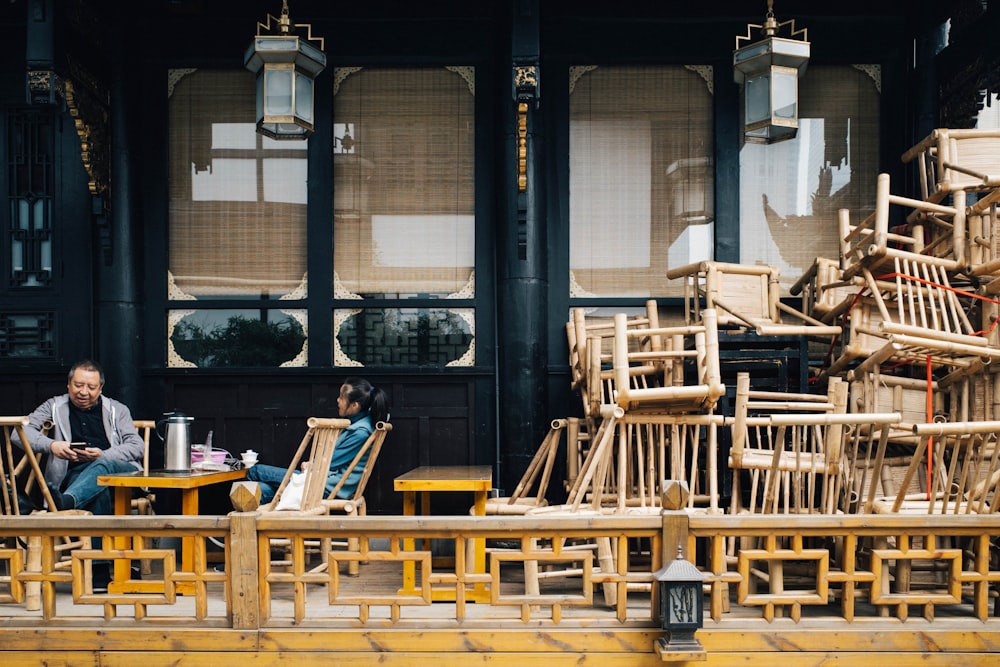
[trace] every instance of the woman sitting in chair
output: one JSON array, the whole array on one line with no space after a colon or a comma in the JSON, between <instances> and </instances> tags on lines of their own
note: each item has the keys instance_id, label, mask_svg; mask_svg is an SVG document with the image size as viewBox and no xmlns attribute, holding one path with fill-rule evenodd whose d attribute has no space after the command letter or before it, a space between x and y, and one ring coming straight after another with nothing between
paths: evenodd
<instances>
[{"instance_id":1,"label":"woman sitting in chair","mask_svg":"<svg viewBox=\"0 0 1000 667\"><path fill-rule=\"evenodd\" d=\"M335 446L325 487L325 493L329 494L339 482L345 470L374 430L374 425L381 421L388 421L388 405L386 393L363 378L349 377L342 386L337 400L339 416L350 420L351 424L340 435ZM272 500L288 469L275 466L256 464L248 470L246 480L258 482L261 493L260 504L264 505ZM352 496L362 475L365 462L361 460L339 491L337 497L346 499Z\"/></svg>"}]
</instances>

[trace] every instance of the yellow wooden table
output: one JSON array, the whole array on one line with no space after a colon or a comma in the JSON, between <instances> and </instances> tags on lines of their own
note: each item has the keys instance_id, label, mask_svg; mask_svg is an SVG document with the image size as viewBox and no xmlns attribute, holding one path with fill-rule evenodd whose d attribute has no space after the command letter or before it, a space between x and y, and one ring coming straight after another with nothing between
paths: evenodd
<instances>
[{"instance_id":1,"label":"yellow wooden table","mask_svg":"<svg viewBox=\"0 0 1000 667\"><path fill-rule=\"evenodd\" d=\"M199 489L204 486L243 479L246 475L246 469L226 471L154 471L144 474L140 471L99 476L97 481L100 485L114 487L114 511L116 515L127 515L131 513L131 501L134 488L180 489L181 493L181 514L186 515L199 515ZM109 593L144 592L163 592L163 582L131 580L130 560L116 559L114 563L114 580L109 586ZM194 538L184 537L182 541L181 571L190 572L194 566ZM180 594L193 593L193 583L179 582L176 590ZM115 549L128 549L130 537L115 537Z\"/></svg>"},{"instance_id":2,"label":"yellow wooden table","mask_svg":"<svg viewBox=\"0 0 1000 667\"><path fill-rule=\"evenodd\" d=\"M403 492L403 515L416 515L416 494L421 493L421 514L430 515L430 493L435 492L472 492L474 496L474 515L485 516L488 492L492 487L492 468L488 465L476 466L424 466L416 468L394 479L394 490ZM473 556L467 564L467 571L475 573L486 572L485 540L477 539L473 541ZM420 590L415 586L415 561L405 561L404 565L402 594L416 594ZM490 595L483 584L477 584L467 595L468 601L487 601ZM455 591L451 589L436 590L432 591L432 600L446 601L455 599ZM403 549L414 550L414 539L404 539Z\"/></svg>"}]
</instances>

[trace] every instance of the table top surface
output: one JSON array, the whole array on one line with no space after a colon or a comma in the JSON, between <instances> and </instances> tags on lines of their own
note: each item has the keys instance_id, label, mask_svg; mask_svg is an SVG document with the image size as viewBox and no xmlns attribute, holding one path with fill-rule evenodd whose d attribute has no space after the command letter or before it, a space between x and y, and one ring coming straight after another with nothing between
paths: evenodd
<instances>
[{"instance_id":1,"label":"table top surface","mask_svg":"<svg viewBox=\"0 0 1000 667\"><path fill-rule=\"evenodd\" d=\"M418 467L394 479L394 491L486 491L492 487L492 467L488 465L479 466L424 466Z\"/></svg>"},{"instance_id":2,"label":"table top surface","mask_svg":"<svg viewBox=\"0 0 1000 667\"><path fill-rule=\"evenodd\" d=\"M246 475L246 469L224 471L203 471L199 470L181 471L152 470L145 474L141 471L108 475L102 475L97 478L97 483L104 486L121 487L164 488L189 489L227 481L243 479Z\"/></svg>"}]
</instances>

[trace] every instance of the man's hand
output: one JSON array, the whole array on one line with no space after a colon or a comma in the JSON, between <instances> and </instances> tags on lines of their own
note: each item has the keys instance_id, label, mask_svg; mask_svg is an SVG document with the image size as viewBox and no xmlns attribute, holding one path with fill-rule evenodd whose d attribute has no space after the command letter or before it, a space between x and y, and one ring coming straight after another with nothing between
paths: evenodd
<instances>
[{"instance_id":1,"label":"man's hand","mask_svg":"<svg viewBox=\"0 0 1000 667\"><path fill-rule=\"evenodd\" d=\"M78 448L71 446L71 442L61 441L53 441L50 446L51 453L56 457L72 461L90 462L100 458L102 451L100 448L92 447Z\"/></svg>"}]
</instances>

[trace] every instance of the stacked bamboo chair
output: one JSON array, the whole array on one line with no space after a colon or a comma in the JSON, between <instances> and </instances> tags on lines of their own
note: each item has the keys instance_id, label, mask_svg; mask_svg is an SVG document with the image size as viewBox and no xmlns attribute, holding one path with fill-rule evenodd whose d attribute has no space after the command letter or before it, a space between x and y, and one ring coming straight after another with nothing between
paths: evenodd
<instances>
[{"instance_id":1,"label":"stacked bamboo chair","mask_svg":"<svg viewBox=\"0 0 1000 667\"><path fill-rule=\"evenodd\" d=\"M840 334L840 327L817 319L802 310L796 309L780 300L780 273L778 267L769 265L756 265L704 261L667 270L668 279L684 279L685 318L689 322L699 320L702 308L717 310L719 328L739 327L747 328L762 336L803 336L832 337Z\"/></svg>"}]
</instances>

